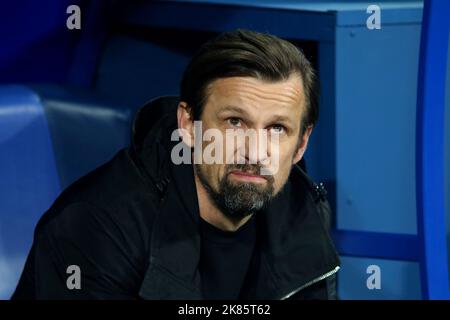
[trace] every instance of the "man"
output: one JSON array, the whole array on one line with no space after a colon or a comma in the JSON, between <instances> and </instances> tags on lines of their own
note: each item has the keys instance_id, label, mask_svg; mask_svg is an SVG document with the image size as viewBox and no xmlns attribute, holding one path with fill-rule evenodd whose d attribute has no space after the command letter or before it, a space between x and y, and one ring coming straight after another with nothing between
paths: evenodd
<instances>
[{"instance_id":1,"label":"man","mask_svg":"<svg viewBox=\"0 0 450 320\"><path fill-rule=\"evenodd\" d=\"M221 35L203 46L190 62L183 76L180 99L167 97L158 99L141 109L134 120L132 146L121 151L110 161L79 180L61 194L36 227L34 242L19 283L13 297L19 299L244 299L336 299L335 274L339 267L339 260L327 231L329 207L321 191L296 164L302 158L318 114L314 96L314 72L309 62L297 48L288 42L271 35L242 30L236 30ZM260 129L268 139L245 137L244 143L233 145L236 137L227 135L230 131L244 133ZM212 162L204 158L213 141L225 137L212 154L223 160ZM179 162L174 151L181 144L194 162ZM203 132L213 128L217 134L214 139L205 139L195 127L200 123ZM175 131L181 134L182 142L173 139ZM259 152L250 152L255 143Z\"/></svg>"}]
</instances>

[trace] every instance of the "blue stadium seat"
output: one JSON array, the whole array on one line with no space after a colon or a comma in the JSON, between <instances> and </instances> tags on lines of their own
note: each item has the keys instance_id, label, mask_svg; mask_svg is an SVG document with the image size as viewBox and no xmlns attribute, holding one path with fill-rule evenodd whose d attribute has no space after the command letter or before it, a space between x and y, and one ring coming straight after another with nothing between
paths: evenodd
<instances>
[{"instance_id":1,"label":"blue stadium seat","mask_svg":"<svg viewBox=\"0 0 450 320\"><path fill-rule=\"evenodd\" d=\"M111 158L118 150L128 144L132 111L128 109L105 102L89 94L54 86L38 87L32 88L20 85L2 85L0 89L0 299L8 299L15 288L32 242L34 228L39 218L52 203L61 191L75 180Z\"/></svg>"}]
</instances>

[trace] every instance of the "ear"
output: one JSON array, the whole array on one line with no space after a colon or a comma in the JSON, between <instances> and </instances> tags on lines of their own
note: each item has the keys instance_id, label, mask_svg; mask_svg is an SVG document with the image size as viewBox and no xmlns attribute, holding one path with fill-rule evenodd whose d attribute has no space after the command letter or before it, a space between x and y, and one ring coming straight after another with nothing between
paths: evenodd
<instances>
[{"instance_id":1,"label":"ear","mask_svg":"<svg viewBox=\"0 0 450 320\"><path fill-rule=\"evenodd\" d=\"M192 113L191 109L186 102L180 101L177 110L177 117L178 129L180 129L180 133L182 137L184 143L191 148L194 146L194 130Z\"/></svg>"},{"instance_id":2,"label":"ear","mask_svg":"<svg viewBox=\"0 0 450 320\"><path fill-rule=\"evenodd\" d=\"M312 132L313 128L313 126L310 126L306 128L305 132L301 138L299 139L301 139L298 144L297 149L293 158L293 164L295 164L302 159L303 156L306 150L308 144L309 138Z\"/></svg>"}]
</instances>

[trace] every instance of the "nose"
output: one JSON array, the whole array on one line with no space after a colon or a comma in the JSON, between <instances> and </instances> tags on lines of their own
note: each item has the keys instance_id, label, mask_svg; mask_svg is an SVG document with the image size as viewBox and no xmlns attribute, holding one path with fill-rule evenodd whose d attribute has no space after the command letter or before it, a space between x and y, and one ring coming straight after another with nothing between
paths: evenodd
<instances>
[{"instance_id":1,"label":"nose","mask_svg":"<svg viewBox=\"0 0 450 320\"><path fill-rule=\"evenodd\" d=\"M256 130L254 129L250 129L245 132L244 137L240 139L241 141L240 147L238 147L238 162L240 157L245 163L252 164L257 164L268 165L268 161L270 156L270 146L268 137L267 130L263 129Z\"/></svg>"}]
</instances>

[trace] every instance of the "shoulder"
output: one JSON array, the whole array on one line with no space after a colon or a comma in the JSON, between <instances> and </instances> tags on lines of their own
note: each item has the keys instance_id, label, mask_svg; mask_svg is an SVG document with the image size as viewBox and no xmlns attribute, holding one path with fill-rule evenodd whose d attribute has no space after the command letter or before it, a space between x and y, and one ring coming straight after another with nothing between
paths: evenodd
<instances>
[{"instance_id":1,"label":"shoulder","mask_svg":"<svg viewBox=\"0 0 450 320\"><path fill-rule=\"evenodd\" d=\"M110 161L81 178L66 189L56 200L46 213L41 218L36 228L35 237L44 234L54 237L61 237L70 238L74 241L84 241L84 239L97 240L98 237L107 235L111 238L109 242L93 242L92 245L114 245L113 240L126 240L129 246L138 246L145 250L148 250L151 228L158 209L158 201L156 196L146 184L135 164L130 157L127 149L123 149Z\"/></svg>"},{"instance_id":2,"label":"shoulder","mask_svg":"<svg viewBox=\"0 0 450 320\"><path fill-rule=\"evenodd\" d=\"M55 216L39 226L36 231L33 245L34 255L33 272L36 276L35 285L37 297L66 298L79 298L132 297L138 290L143 276L147 267L147 255L142 235L125 226L123 221L118 221L108 212L91 204L84 202L74 202L67 205ZM75 266L81 276L82 290L67 290L66 281L70 268Z\"/></svg>"}]
</instances>

